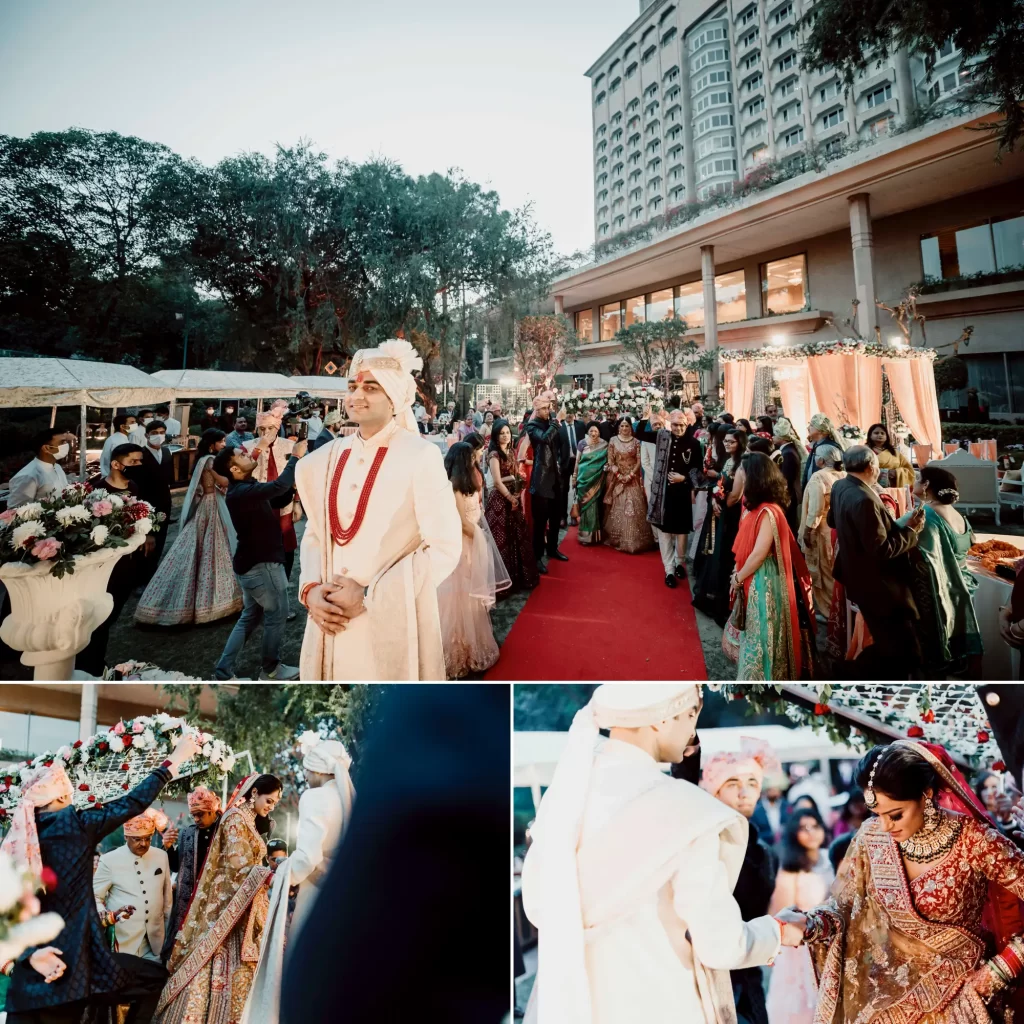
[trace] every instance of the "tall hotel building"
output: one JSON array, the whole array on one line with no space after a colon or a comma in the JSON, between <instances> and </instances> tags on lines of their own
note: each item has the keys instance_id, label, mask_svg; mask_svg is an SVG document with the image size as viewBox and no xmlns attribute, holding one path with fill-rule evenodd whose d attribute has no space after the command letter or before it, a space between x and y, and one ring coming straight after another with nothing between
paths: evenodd
<instances>
[{"instance_id":1,"label":"tall hotel building","mask_svg":"<svg viewBox=\"0 0 1024 1024\"><path fill-rule=\"evenodd\" d=\"M641 0L639 16L586 71L592 87L595 261L554 281L555 308L573 317L582 343L577 357L564 371L583 387L614 380L607 367L618 361L617 330L637 320L681 314L698 344L713 333L721 349L837 338L826 317L848 318L856 297L859 333L873 340L877 324L884 342L899 334L889 314L875 306L876 299L893 305L911 284L931 279L918 305L927 318L928 344L941 345L975 327L966 355L971 382L995 419L1024 415L1024 153L1008 154L998 163L992 134L969 130L985 113L962 103L962 87L971 73L952 44L933 54L898 52L886 60L873 60L848 90L834 70L809 73L801 68L802 20L813 0L727 0L708 6L698 0ZM733 196L734 184L758 178L759 168L784 166L795 158L804 169L770 186ZM942 394L943 406L967 405L966 392ZM509 360L492 360L493 372L508 373Z\"/></svg>"}]
</instances>

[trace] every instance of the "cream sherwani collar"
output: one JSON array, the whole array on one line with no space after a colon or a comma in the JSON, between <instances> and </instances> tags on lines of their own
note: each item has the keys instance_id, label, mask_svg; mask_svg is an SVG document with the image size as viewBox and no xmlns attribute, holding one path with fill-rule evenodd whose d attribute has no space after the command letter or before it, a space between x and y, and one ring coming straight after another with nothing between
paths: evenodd
<instances>
[{"instance_id":1,"label":"cream sherwani collar","mask_svg":"<svg viewBox=\"0 0 1024 1024\"><path fill-rule=\"evenodd\" d=\"M370 439L364 439L358 429L354 436L353 447L359 449L374 450L388 446L390 442L399 428L397 422L393 419Z\"/></svg>"}]
</instances>

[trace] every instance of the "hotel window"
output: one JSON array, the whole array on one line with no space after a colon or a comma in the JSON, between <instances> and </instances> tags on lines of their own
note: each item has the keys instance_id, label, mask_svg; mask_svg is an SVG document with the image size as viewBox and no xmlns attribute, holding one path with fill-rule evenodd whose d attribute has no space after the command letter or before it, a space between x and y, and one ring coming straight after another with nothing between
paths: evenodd
<instances>
[{"instance_id":1,"label":"hotel window","mask_svg":"<svg viewBox=\"0 0 1024 1024\"><path fill-rule=\"evenodd\" d=\"M627 60L630 56L637 48L637 44L635 42L627 46L623 53L623 61Z\"/></svg>"},{"instance_id":2,"label":"hotel window","mask_svg":"<svg viewBox=\"0 0 1024 1024\"><path fill-rule=\"evenodd\" d=\"M675 302L676 315L685 321L687 328L698 328L704 326L703 287L702 282L698 280L678 287Z\"/></svg>"},{"instance_id":3,"label":"hotel window","mask_svg":"<svg viewBox=\"0 0 1024 1024\"><path fill-rule=\"evenodd\" d=\"M638 128L640 124L640 119L639 115L633 115L627 123L626 128L631 131L635 128Z\"/></svg>"},{"instance_id":4,"label":"hotel window","mask_svg":"<svg viewBox=\"0 0 1024 1024\"><path fill-rule=\"evenodd\" d=\"M639 109L640 104L640 100L638 98L634 98L626 107L626 113L632 113Z\"/></svg>"},{"instance_id":5,"label":"hotel window","mask_svg":"<svg viewBox=\"0 0 1024 1024\"><path fill-rule=\"evenodd\" d=\"M638 167L629 173L629 180L631 184L641 176L643 172L641 168Z\"/></svg>"},{"instance_id":6,"label":"hotel window","mask_svg":"<svg viewBox=\"0 0 1024 1024\"><path fill-rule=\"evenodd\" d=\"M634 61L626 68L625 76L627 80L634 76L638 68L638 63Z\"/></svg>"},{"instance_id":7,"label":"hotel window","mask_svg":"<svg viewBox=\"0 0 1024 1024\"><path fill-rule=\"evenodd\" d=\"M668 152L668 158L673 159L677 157L681 154L683 150L683 146L680 144L675 144Z\"/></svg>"},{"instance_id":8,"label":"hotel window","mask_svg":"<svg viewBox=\"0 0 1024 1024\"><path fill-rule=\"evenodd\" d=\"M660 127L660 120L656 118L647 124L645 131L645 134L652 135L657 134Z\"/></svg>"},{"instance_id":9,"label":"hotel window","mask_svg":"<svg viewBox=\"0 0 1024 1024\"><path fill-rule=\"evenodd\" d=\"M796 66L797 62L797 56L794 54L789 54L777 62L777 69L780 73Z\"/></svg>"},{"instance_id":10,"label":"hotel window","mask_svg":"<svg viewBox=\"0 0 1024 1024\"><path fill-rule=\"evenodd\" d=\"M602 139L597 145L596 150L599 153L603 153L607 148L607 140Z\"/></svg>"},{"instance_id":11,"label":"hotel window","mask_svg":"<svg viewBox=\"0 0 1024 1024\"><path fill-rule=\"evenodd\" d=\"M644 90L643 96L645 100L656 95L658 91L658 87L657 83L653 83Z\"/></svg>"},{"instance_id":12,"label":"hotel window","mask_svg":"<svg viewBox=\"0 0 1024 1024\"><path fill-rule=\"evenodd\" d=\"M621 77L617 77L611 81L609 85L609 92L614 92L618 89L621 84Z\"/></svg>"},{"instance_id":13,"label":"hotel window","mask_svg":"<svg viewBox=\"0 0 1024 1024\"><path fill-rule=\"evenodd\" d=\"M591 309L586 309L575 312L575 327L576 333L582 343L587 343L593 340L593 318Z\"/></svg>"},{"instance_id":14,"label":"hotel window","mask_svg":"<svg viewBox=\"0 0 1024 1024\"><path fill-rule=\"evenodd\" d=\"M874 90L867 95L867 107L870 108L881 104L890 99L892 95L892 88L891 83L886 83L885 85Z\"/></svg>"},{"instance_id":15,"label":"hotel window","mask_svg":"<svg viewBox=\"0 0 1024 1024\"><path fill-rule=\"evenodd\" d=\"M602 103L606 97L606 93L602 90L595 98L595 105Z\"/></svg>"},{"instance_id":16,"label":"hotel window","mask_svg":"<svg viewBox=\"0 0 1024 1024\"><path fill-rule=\"evenodd\" d=\"M641 39L641 43L644 43L655 31L655 26L651 25L646 28L642 34Z\"/></svg>"},{"instance_id":17,"label":"hotel window","mask_svg":"<svg viewBox=\"0 0 1024 1024\"><path fill-rule=\"evenodd\" d=\"M888 115L872 122L867 125L871 137L878 137L889 134L891 130L893 118Z\"/></svg>"},{"instance_id":18,"label":"hotel window","mask_svg":"<svg viewBox=\"0 0 1024 1024\"><path fill-rule=\"evenodd\" d=\"M614 227L617 229L621 228L624 224L625 220L625 215L619 214L614 220ZM602 328L603 331L603 325Z\"/></svg>"},{"instance_id":19,"label":"hotel window","mask_svg":"<svg viewBox=\"0 0 1024 1024\"><path fill-rule=\"evenodd\" d=\"M593 374L578 374L573 376L573 385L574 389L580 389L588 391L593 390L594 379Z\"/></svg>"},{"instance_id":20,"label":"hotel window","mask_svg":"<svg viewBox=\"0 0 1024 1024\"><path fill-rule=\"evenodd\" d=\"M650 322L671 319L674 315L674 308L673 289L669 288L651 293L647 297L646 320Z\"/></svg>"},{"instance_id":21,"label":"hotel window","mask_svg":"<svg viewBox=\"0 0 1024 1024\"><path fill-rule=\"evenodd\" d=\"M835 138L825 143L825 154L826 158L837 157L841 155L843 151L843 142L842 138Z\"/></svg>"},{"instance_id":22,"label":"hotel window","mask_svg":"<svg viewBox=\"0 0 1024 1024\"><path fill-rule=\"evenodd\" d=\"M622 112L616 112L611 119L611 123L616 125L621 123L623 115Z\"/></svg>"},{"instance_id":23,"label":"hotel window","mask_svg":"<svg viewBox=\"0 0 1024 1024\"><path fill-rule=\"evenodd\" d=\"M747 105L745 113L750 117L763 111L765 107L764 97L759 97Z\"/></svg>"},{"instance_id":24,"label":"hotel window","mask_svg":"<svg viewBox=\"0 0 1024 1024\"><path fill-rule=\"evenodd\" d=\"M721 324L740 321L746 318L745 275L743 270L715 276L717 322Z\"/></svg>"},{"instance_id":25,"label":"hotel window","mask_svg":"<svg viewBox=\"0 0 1024 1024\"><path fill-rule=\"evenodd\" d=\"M955 47L951 40L947 40L939 50L938 55L940 59L950 55L954 52Z\"/></svg>"},{"instance_id":26,"label":"hotel window","mask_svg":"<svg viewBox=\"0 0 1024 1024\"><path fill-rule=\"evenodd\" d=\"M604 80L605 76L604 72L600 72L594 79L593 84L595 88Z\"/></svg>"},{"instance_id":27,"label":"hotel window","mask_svg":"<svg viewBox=\"0 0 1024 1024\"><path fill-rule=\"evenodd\" d=\"M662 47L666 46L674 39L677 34L677 29L674 27L668 30L661 38L661 45Z\"/></svg>"},{"instance_id":28,"label":"hotel window","mask_svg":"<svg viewBox=\"0 0 1024 1024\"><path fill-rule=\"evenodd\" d=\"M685 191L684 185L678 185L670 191L670 198L674 201L680 200Z\"/></svg>"},{"instance_id":29,"label":"hotel window","mask_svg":"<svg viewBox=\"0 0 1024 1024\"><path fill-rule=\"evenodd\" d=\"M608 192L607 189L603 189L598 195L597 200L602 203L605 202L608 196Z\"/></svg>"},{"instance_id":30,"label":"hotel window","mask_svg":"<svg viewBox=\"0 0 1024 1024\"><path fill-rule=\"evenodd\" d=\"M669 7L660 15L659 20L659 25L663 25L666 20L675 12L675 5Z\"/></svg>"},{"instance_id":31,"label":"hotel window","mask_svg":"<svg viewBox=\"0 0 1024 1024\"><path fill-rule=\"evenodd\" d=\"M776 49L780 50L786 45L797 38L797 32L795 28L791 28L779 34L775 41Z\"/></svg>"},{"instance_id":32,"label":"hotel window","mask_svg":"<svg viewBox=\"0 0 1024 1024\"><path fill-rule=\"evenodd\" d=\"M790 148L802 142L804 137L803 126L792 130L783 135L781 140L783 147Z\"/></svg>"},{"instance_id":33,"label":"hotel window","mask_svg":"<svg viewBox=\"0 0 1024 1024\"><path fill-rule=\"evenodd\" d=\"M656 213L660 205L663 201L662 197L659 195L652 198L648 203L648 209Z\"/></svg>"},{"instance_id":34,"label":"hotel window","mask_svg":"<svg viewBox=\"0 0 1024 1024\"><path fill-rule=\"evenodd\" d=\"M624 307L624 324L627 328L634 323L641 323L645 321L645 311L646 303L644 294L639 296L625 300Z\"/></svg>"},{"instance_id":35,"label":"hotel window","mask_svg":"<svg viewBox=\"0 0 1024 1024\"><path fill-rule=\"evenodd\" d=\"M642 61L644 64L648 63L657 51L657 46L652 44L644 53L642 57Z\"/></svg>"},{"instance_id":36,"label":"hotel window","mask_svg":"<svg viewBox=\"0 0 1024 1024\"><path fill-rule=\"evenodd\" d=\"M759 33L759 29L756 27L743 36L740 41L740 47L744 48L754 43L758 39Z\"/></svg>"},{"instance_id":37,"label":"hotel window","mask_svg":"<svg viewBox=\"0 0 1024 1024\"><path fill-rule=\"evenodd\" d=\"M800 102L796 102L786 107L782 112L782 121L785 123L800 117L802 112L802 108Z\"/></svg>"},{"instance_id":38,"label":"hotel window","mask_svg":"<svg viewBox=\"0 0 1024 1024\"><path fill-rule=\"evenodd\" d=\"M623 128L618 128L611 134L611 142L617 142L622 139L623 132Z\"/></svg>"},{"instance_id":39,"label":"hotel window","mask_svg":"<svg viewBox=\"0 0 1024 1024\"><path fill-rule=\"evenodd\" d=\"M793 4L787 4L778 10L775 14L773 20L775 25L779 24L793 13Z\"/></svg>"},{"instance_id":40,"label":"hotel window","mask_svg":"<svg viewBox=\"0 0 1024 1024\"><path fill-rule=\"evenodd\" d=\"M943 77L942 82L943 92L946 93L953 91L957 86L957 78L955 73L949 73Z\"/></svg>"},{"instance_id":41,"label":"hotel window","mask_svg":"<svg viewBox=\"0 0 1024 1024\"><path fill-rule=\"evenodd\" d=\"M739 20L741 27L746 25L757 18L757 10L756 6L751 6L741 14Z\"/></svg>"},{"instance_id":42,"label":"hotel window","mask_svg":"<svg viewBox=\"0 0 1024 1024\"><path fill-rule=\"evenodd\" d=\"M761 272L763 315L768 316L802 311L808 308L809 302L806 267L806 254L799 254L761 265Z\"/></svg>"},{"instance_id":43,"label":"hotel window","mask_svg":"<svg viewBox=\"0 0 1024 1024\"><path fill-rule=\"evenodd\" d=\"M638 219L642 216L643 212L642 206L636 205L630 212L630 216L634 219Z\"/></svg>"},{"instance_id":44,"label":"hotel window","mask_svg":"<svg viewBox=\"0 0 1024 1024\"><path fill-rule=\"evenodd\" d=\"M979 273L992 273L1024 266L1024 217L1018 216L983 223L959 229L951 229L921 238L922 256L925 276L932 278L950 278Z\"/></svg>"},{"instance_id":45,"label":"hotel window","mask_svg":"<svg viewBox=\"0 0 1024 1024\"><path fill-rule=\"evenodd\" d=\"M642 194L642 188L638 187L630 192L629 198L634 201L639 200Z\"/></svg>"},{"instance_id":46,"label":"hotel window","mask_svg":"<svg viewBox=\"0 0 1024 1024\"><path fill-rule=\"evenodd\" d=\"M599 235L602 237L608 236L609 228L607 223L604 223L599 226Z\"/></svg>"},{"instance_id":47,"label":"hotel window","mask_svg":"<svg viewBox=\"0 0 1024 1024\"><path fill-rule=\"evenodd\" d=\"M749 70L759 64L760 60L760 51L752 53L744 60L743 64L744 70Z\"/></svg>"},{"instance_id":48,"label":"hotel window","mask_svg":"<svg viewBox=\"0 0 1024 1024\"><path fill-rule=\"evenodd\" d=\"M764 83L763 74L760 72L748 80L745 86L745 90L748 92L752 92L761 88L762 88Z\"/></svg>"},{"instance_id":49,"label":"hotel window","mask_svg":"<svg viewBox=\"0 0 1024 1024\"><path fill-rule=\"evenodd\" d=\"M675 66L665 73L664 78L664 82L671 82L675 80L679 77L679 66Z\"/></svg>"},{"instance_id":50,"label":"hotel window","mask_svg":"<svg viewBox=\"0 0 1024 1024\"><path fill-rule=\"evenodd\" d=\"M796 79L791 79L782 86L778 91L778 97L783 98L792 94L796 91L797 83Z\"/></svg>"},{"instance_id":51,"label":"hotel window","mask_svg":"<svg viewBox=\"0 0 1024 1024\"><path fill-rule=\"evenodd\" d=\"M667 103L670 103L680 95L681 87L677 85L669 88L666 93L664 98Z\"/></svg>"},{"instance_id":52,"label":"hotel window","mask_svg":"<svg viewBox=\"0 0 1024 1024\"><path fill-rule=\"evenodd\" d=\"M821 88L819 92L819 101L823 103L835 96L839 95L840 91L840 86L838 82L832 82ZM869 106L871 104L869 97Z\"/></svg>"},{"instance_id":53,"label":"hotel window","mask_svg":"<svg viewBox=\"0 0 1024 1024\"><path fill-rule=\"evenodd\" d=\"M762 160L767 158L768 150L766 146L761 146L753 151L750 156L751 164L755 164Z\"/></svg>"},{"instance_id":54,"label":"hotel window","mask_svg":"<svg viewBox=\"0 0 1024 1024\"><path fill-rule=\"evenodd\" d=\"M649 180L647 186L649 190L656 190L660 191L662 180L661 176L656 176Z\"/></svg>"},{"instance_id":55,"label":"hotel window","mask_svg":"<svg viewBox=\"0 0 1024 1024\"><path fill-rule=\"evenodd\" d=\"M623 310L620 302L600 306L600 341L612 340L622 325ZM622 222L622 217L616 219L617 226Z\"/></svg>"},{"instance_id":56,"label":"hotel window","mask_svg":"<svg viewBox=\"0 0 1024 1024\"><path fill-rule=\"evenodd\" d=\"M620 144L615 147L610 155L614 159L620 158L623 154L623 146Z\"/></svg>"},{"instance_id":57,"label":"hotel window","mask_svg":"<svg viewBox=\"0 0 1024 1024\"><path fill-rule=\"evenodd\" d=\"M826 129L837 125L845 120L845 111L841 108L832 111L828 114L822 117L822 127Z\"/></svg>"}]
</instances>

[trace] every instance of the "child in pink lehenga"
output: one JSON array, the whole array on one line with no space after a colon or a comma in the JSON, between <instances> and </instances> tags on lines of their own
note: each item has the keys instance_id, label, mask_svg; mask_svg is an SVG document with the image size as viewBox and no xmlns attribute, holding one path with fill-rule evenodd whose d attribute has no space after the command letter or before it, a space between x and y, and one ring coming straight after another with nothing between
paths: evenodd
<instances>
[{"instance_id":1,"label":"child in pink lehenga","mask_svg":"<svg viewBox=\"0 0 1024 1024\"><path fill-rule=\"evenodd\" d=\"M495 602L495 594L512 584L482 513L481 500L483 481L472 446L465 442L458 442L451 448L446 459L446 466L462 522L462 554L455 570L438 588L437 594L447 677L453 679L486 671L498 661L499 653L488 614Z\"/></svg>"},{"instance_id":2,"label":"child in pink lehenga","mask_svg":"<svg viewBox=\"0 0 1024 1024\"><path fill-rule=\"evenodd\" d=\"M210 428L202 437L192 478L182 509L182 524L180 532L143 593L134 615L135 622L151 625L172 626L213 621L238 612L242 606L242 595L231 564L236 535L223 497L228 483L213 473L212 461L217 451L224 447L225 432Z\"/></svg>"}]
</instances>

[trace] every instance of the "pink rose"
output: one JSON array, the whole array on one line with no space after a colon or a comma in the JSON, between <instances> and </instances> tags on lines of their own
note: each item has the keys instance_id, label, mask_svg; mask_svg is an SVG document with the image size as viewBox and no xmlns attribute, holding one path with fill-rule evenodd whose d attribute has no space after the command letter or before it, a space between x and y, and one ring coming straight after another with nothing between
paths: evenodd
<instances>
[{"instance_id":1,"label":"pink rose","mask_svg":"<svg viewBox=\"0 0 1024 1024\"><path fill-rule=\"evenodd\" d=\"M99 518L111 514L113 510L113 504L108 500L99 500L92 504L92 516Z\"/></svg>"},{"instance_id":2,"label":"pink rose","mask_svg":"<svg viewBox=\"0 0 1024 1024\"><path fill-rule=\"evenodd\" d=\"M119 721L112 729L115 735L121 735L125 732L125 727L123 721Z\"/></svg>"},{"instance_id":3,"label":"pink rose","mask_svg":"<svg viewBox=\"0 0 1024 1024\"><path fill-rule=\"evenodd\" d=\"M55 557L61 548L62 544L54 538L46 538L37 542L32 548L31 553L33 556L41 560L47 560Z\"/></svg>"},{"instance_id":4,"label":"pink rose","mask_svg":"<svg viewBox=\"0 0 1024 1024\"><path fill-rule=\"evenodd\" d=\"M144 732L144 725L140 722L134 722L132 729L133 733L138 734Z\"/></svg>"},{"instance_id":5,"label":"pink rose","mask_svg":"<svg viewBox=\"0 0 1024 1024\"><path fill-rule=\"evenodd\" d=\"M5 524L11 521L17 517L17 509L8 509L0 514L0 522Z\"/></svg>"}]
</instances>

